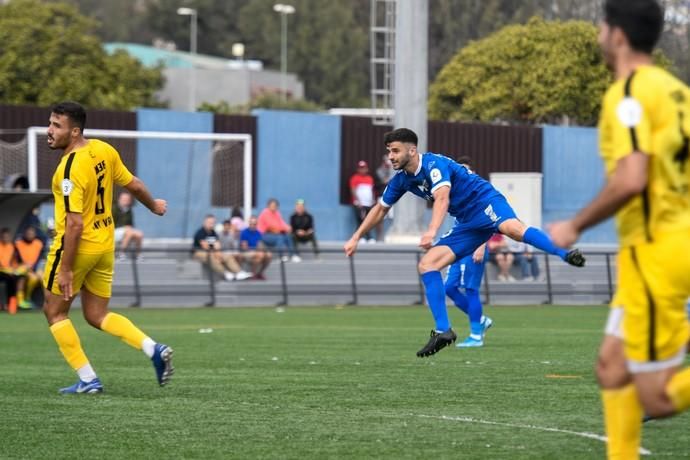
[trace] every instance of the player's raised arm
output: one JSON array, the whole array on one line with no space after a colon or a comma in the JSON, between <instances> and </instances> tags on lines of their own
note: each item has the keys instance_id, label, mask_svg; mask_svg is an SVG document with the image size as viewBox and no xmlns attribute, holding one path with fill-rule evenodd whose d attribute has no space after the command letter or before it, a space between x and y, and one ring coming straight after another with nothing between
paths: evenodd
<instances>
[{"instance_id":1,"label":"player's raised arm","mask_svg":"<svg viewBox=\"0 0 690 460\"><path fill-rule=\"evenodd\" d=\"M422 235L419 246L427 251L432 245L437 233L445 218L449 205L450 186L441 186L433 193L434 201L432 211L432 216L427 231Z\"/></svg>"},{"instance_id":2,"label":"player's raised arm","mask_svg":"<svg viewBox=\"0 0 690 460\"><path fill-rule=\"evenodd\" d=\"M371 210L357 230L353 234L351 238L345 243L344 248L345 253L348 257L353 255L356 251L358 242L361 237L383 220L383 219L388 212L390 208L382 205L381 203L377 203Z\"/></svg>"},{"instance_id":3,"label":"player's raised arm","mask_svg":"<svg viewBox=\"0 0 690 460\"><path fill-rule=\"evenodd\" d=\"M146 186L138 177L134 176L133 179L124 187L153 213L160 216L163 216L167 210L167 204L166 200L153 198Z\"/></svg>"}]
</instances>

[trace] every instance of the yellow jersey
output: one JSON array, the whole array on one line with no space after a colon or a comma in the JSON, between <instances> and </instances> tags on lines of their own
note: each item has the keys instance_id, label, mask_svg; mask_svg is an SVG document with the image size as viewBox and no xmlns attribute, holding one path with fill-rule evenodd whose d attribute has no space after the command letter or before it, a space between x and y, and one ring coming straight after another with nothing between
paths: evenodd
<instances>
[{"instance_id":1,"label":"yellow jersey","mask_svg":"<svg viewBox=\"0 0 690 460\"><path fill-rule=\"evenodd\" d=\"M601 155L604 161L607 176L615 170L618 160L631 153L637 151L649 156L647 185L644 191L624 205L616 214L616 223L620 246L624 247L652 241L661 235L686 229L690 231L690 197L688 188L690 173L688 163L690 128L690 89L679 80L664 70L654 66L639 66L630 77L614 82L605 94L598 128Z\"/></svg>"},{"instance_id":2,"label":"yellow jersey","mask_svg":"<svg viewBox=\"0 0 690 460\"><path fill-rule=\"evenodd\" d=\"M114 251L114 222L112 216L113 190L114 183L123 186L132 181L133 176L122 162L118 152L111 145L99 140L87 140L87 145L64 154L52 178L52 190L55 200L55 237L53 250L62 247L67 212L82 214L83 224L83 232L76 252L88 254L99 254Z\"/></svg>"}]
</instances>

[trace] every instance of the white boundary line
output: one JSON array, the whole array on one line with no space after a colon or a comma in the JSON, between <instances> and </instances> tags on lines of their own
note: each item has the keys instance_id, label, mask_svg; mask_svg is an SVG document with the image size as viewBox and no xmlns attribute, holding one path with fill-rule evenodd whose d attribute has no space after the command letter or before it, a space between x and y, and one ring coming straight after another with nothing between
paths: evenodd
<instances>
[{"instance_id":1,"label":"white boundary line","mask_svg":"<svg viewBox=\"0 0 690 460\"><path fill-rule=\"evenodd\" d=\"M479 424L517 428L529 429L541 431L568 434L596 440L606 443L608 438L597 434L585 432L580 432L555 428L524 424L517 424L505 422L498 422L472 418L473 417L453 416L439 415L439 416L419 414L410 414L422 418L427 418L444 420ZM650 455L653 453L647 449L640 447L639 451L641 455Z\"/></svg>"}]
</instances>

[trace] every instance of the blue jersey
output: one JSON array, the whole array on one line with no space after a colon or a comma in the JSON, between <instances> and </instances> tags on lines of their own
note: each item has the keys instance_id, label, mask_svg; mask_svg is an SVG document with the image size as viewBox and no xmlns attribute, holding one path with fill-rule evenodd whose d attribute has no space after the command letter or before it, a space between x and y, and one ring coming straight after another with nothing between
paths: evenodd
<instances>
[{"instance_id":1,"label":"blue jersey","mask_svg":"<svg viewBox=\"0 0 690 460\"><path fill-rule=\"evenodd\" d=\"M483 213L492 200L502 196L490 183L448 157L429 152L420 156L420 163L417 171L412 175L401 169L392 178L385 189L380 201L383 206L388 207L392 206L408 191L428 201L433 201L433 193L442 186L450 186L450 193L448 213L460 222L468 222L478 213Z\"/></svg>"}]
</instances>

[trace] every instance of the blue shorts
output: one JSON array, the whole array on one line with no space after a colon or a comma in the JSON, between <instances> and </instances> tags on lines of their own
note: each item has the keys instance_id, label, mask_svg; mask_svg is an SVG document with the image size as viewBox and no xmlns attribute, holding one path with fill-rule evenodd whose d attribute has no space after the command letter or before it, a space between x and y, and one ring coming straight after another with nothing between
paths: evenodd
<instances>
[{"instance_id":1,"label":"blue shorts","mask_svg":"<svg viewBox=\"0 0 690 460\"><path fill-rule=\"evenodd\" d=\"M472 254L461 259L457 260L449 267L445 283L446 286L451 285L457 288L472 289L479 291L486 261L488 260L489 253L487 249L484 254L484 258L481 262L477 263L472 260Z\"/></svg>"},{"instance_id":2,"label":"blue shorts","mask_svg":"<svg viewBox=\"0 0 690 460\"><path fill-rule=\"evenodd\" d=\"M450 247L456 256L456 261L472 254L476 248L487 241L493 234L498 232L498 227L503 221L517 217L513 209L507 202L504 197L500 196L491 200L491 201L484 209L477 213L469 220L462 222L457 222L455 226L440 239L434 246L444 245Z\"/></svg>"}]
</instances>

